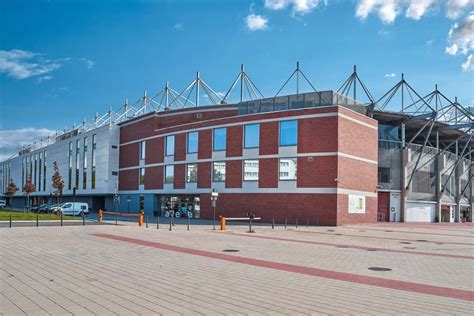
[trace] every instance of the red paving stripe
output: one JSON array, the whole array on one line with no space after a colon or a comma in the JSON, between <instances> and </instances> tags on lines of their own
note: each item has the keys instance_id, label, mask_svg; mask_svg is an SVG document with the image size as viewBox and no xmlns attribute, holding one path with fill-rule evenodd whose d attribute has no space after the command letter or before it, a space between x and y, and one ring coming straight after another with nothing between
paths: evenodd
<instances>
[{"instance_id":1,"label":"red paving stripe","mask_svg":"<svg viewBox=\"0 0 474 316\"><path fill-rule=\"evenodd\" d=\"M367 228L363 228L363 230L377 231L381 232L385 232L390 229L390 232L401 233L419 234L428 235L434 235L454 237L470 238L474 238L474 235L462 235L454 234L436 233L424 232L406 231L392 230L389 228L383 229ZM347 229L355 229L359 230L362 228L350 227L345 226L347 227L342 227L340 228ZM422 227L417 227L420 228Z\"/></svg>"},{"instance_id":2,"label":"red paving stripe","mask_svg":"<svg viewBox=\"0 0 474 316\"><path fill-rule=\"evenodd\" d=\"M237 256L195 249L176 246L155 242L132 238L107 234L93 234L94 236L146 246L171 251L210 258L231 262L266 268L289 272L335 280L398 290L438 296L468 301L474 301L474 292L472 291L455 289L443 287L383 278L367 276L302 266Z\"/></svg>"},{"instance_id":3,"label":"red paving stripe","mask_svg":"<svg viewBox=\"0 0 474 316\"><path fill-rule=\"evenodd\" d=\"M392 237L382 237L363 235L344 234L340 233L332 232L334 233L325 232L309 231L305 231L293 229L288 229L294 232L302 233L319 234L338 236L353 237L369 238L376 239L391 240L402 241L415 242L419 242L419 240L413 239L396 238ZM474 244L472 243L455 242L437 241L432 241L426 240L422 242L438 244L457 245L466 245L473 246ZM360 230L365 230L365 228L361 228Z\"/></svg>"},{"instance_id":4,"label":"red paving stripe","mask_svg":"<svg viewBox=\"0 0 474 316\"><path fill-rule=\"evenodd\" d=\"M431 256L444 257L458 258L467 259L474 259L473 256L454 255L448 254L444 254L427 252L415 251L402 250L373 247L357 246L345 244L330 243L322 242L301 240L276 237L262 236L246 234L242 234L238 233L229 232L225 234L240 236L245 237L275 240L291 242L320 245L338 247L367 250L374 250L387 252L402 253L410 254Z\"/></svg>"}]
</instances>

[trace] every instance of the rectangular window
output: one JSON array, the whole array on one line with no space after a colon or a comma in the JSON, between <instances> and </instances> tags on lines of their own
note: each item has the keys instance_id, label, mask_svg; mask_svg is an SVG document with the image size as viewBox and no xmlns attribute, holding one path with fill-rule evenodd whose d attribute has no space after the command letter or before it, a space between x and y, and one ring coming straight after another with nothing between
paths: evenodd
<instances>
[{"instance_id":1,"label":"rectangular window","mask_svg":"<svg viewBox=\"0 0 474 316\"><path fill-rule=\"evenodd\" d=\"M216 151L222 151L226 149L226 128L218 128L213 130L213 150Z\"/></svg>"},{"instance_id":2,"label":"rectangular window","mask_svg":"<svg viewBox=\"0 0 474 316\"><path fill-rule=\"evenodd\" d=\"M95 189L96 183L96 134L93 134L92 137L92 159L91 182L91 189Z\"/></svg>"},{"instance_id":3,"label":"rectangular window","mask_svg":"<svg viewBox=\"0 0 474 316\"><path fill-rule=\"evenodd\" d=\"M82 187L84 190L87 189L87 175L88 161L87 157L88 145L88 137L84 137L83 152L83 185Z\"/></svg>"},{"instance_id":4,"label":"rectangular window","mask_svg":"<svg viewBox=\"0 0 474 316\"><path fill-rule=\"evenodd\" d=\"M251 124L249 125L245 125L244 130L244 148L258 148L259 146L259 124Z\"/></svg>"},{"instance_id":5,"label":"rectangular window","mask_svg":"<svg viewBox=\"0 0 474 316\"><path fill-rule=\"evenodd\" d=\"M186 182L189 183L197 182L197 168L198 168L196 163L192 164L187 164L186 178Z\"/></svg>"},{"instance_id":6,"label":"rectangular window","mask_svg":"<svg viewBox=\"0 0 474 316\"><path fill-rule=\"evenodd\" d=\"M76 190L79 189L79 179L80 155L80 140L76 140L76 163L75 180L75 186Z\"/></svg>"},{"instance_id":7,"label":"rectangular window","mask_svg":"<svg viewBox=\"0 0 474 316\"><path fill-rule=\"evenodd\" d=\"M140 160L144 160L145 158L146 147L146 143L145 141L141 141L140 144Z\"/></svg>"},{"instance_id":8,"label":"rectangular window","mask_svg":"<svg viewBox=\"0 0 474 316\"><path fill-rule=\"evenodd\" d=\"M37 166L38 154L35 154L34 157L34 172L33 183L36 184L37 172Z\"/></svg>"},{"instance_id":9,"label":"rectangular window","mask_svg":"<svg viewBox=\"0 0 474 316\"><path fill-rule=\"evenodd\" d=\"M169 135L171 136L166 136L166 148L165 155L168 156L172 156L174 155L175 137L174 135Z\"/></svg>"},{"instance_id":10,"label":"rectangular window","mask_svg":"<svg viewBox=\"0 0 474 316\"><path fill-rule=\"evenodd\" d=\"M38 175L38 182L36 190L39 191L41 191L42 175L42 160L43 154L41 151L39 154Z\"/></svg>"},{"instance_id":11,"label":"rectangular window","mask_svg":"<svg viewBox=\"0 0 474 316\"><path fill-rule=\"evenodd\" d=\"M244 160L244 181L258 181L259 177L259 160Z\"/></svg>"},{"instance_id":12,"label":"rectangular window","mask_svg":"<svg viewBox=\"0 0 474 316\"><path fill-rule=\"evenodd\" d=\"M139 183L140 185L144 185L145 175L145 168L140 168L139 173Z\"/></svg>"},{"instance_id":13,"label":"rectangular window","mask_svg":"<svg viewBox=\"0 0 474 316\"><path fill-rule=\"evenodd\" d=\"M378 167L378 183L390 183L390 168L386 167Z\"/></svg>"},{"instance_id":14,"label":"rectangular window","mask_svg":"<svg viewBox=\"0 0 474 316\"><path fill-rule=\"evenodd\" d=\"M279 180L296 180L297 178L297 158L281 158L279 161Z\"/></svg>"},{"instance_id":15,"label":"rectangular window","mask_svg":"<svg viewBox=\"0 0 474 316\"><path fill-rule=\"evenodd\" d=\"M165 166L165 183L173 183L174 181L174 165L169 165Z\"/></svg>"},{"instance_id":16,"label":"rectangular window","mask_svg":"<svg viewBox=\"0 0 474 316\"><path fill-rule=\"evenodd\" d=\"M280 122L280 146L288 146L297 145L297 140L298 136L297 129L297 120L293 120L289 121L284 121Z\"/></svg>"},{"instance_id":17,"label":"rectangular window","mask_svg":"<svg viewBox=\"0 0 474 316\"><path fill-rule=\"evenodd\" d=\"M214 162L213 165L213 181L216 182L221 182L225 181L226 167L226 163L224 162Z\"/></svg>"},{"instance_id":18,"label":"rectangular window","mask_svg":"<svg viewBox=\"0 0 474 316\"><path fill-rule=\"evenodd\" d=\"M43 165L44 163L43 169L44 167L43 174L43 191L46 191L46 180L47 164L47 151L44 151L44 160Z\"/></svg>"},{"instance_id":19,"label":"rectangular window","mask_svg":"<svg viewBox=\"0 0 474 316\"><path fill-rule=\"evenodd\" d=\"M187 153L189 154L198 152L198 132L189 132L187 135Z\"/></svg>"}]
</instances>

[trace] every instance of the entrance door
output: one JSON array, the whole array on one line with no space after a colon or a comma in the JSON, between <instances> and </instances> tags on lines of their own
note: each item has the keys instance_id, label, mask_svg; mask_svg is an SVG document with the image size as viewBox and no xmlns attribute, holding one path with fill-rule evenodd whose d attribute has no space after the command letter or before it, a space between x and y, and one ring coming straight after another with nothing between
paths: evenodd
<instances>
[{"instance_id":1,"label":"entrance door","mask_svg":"<svg viewBox=\"0 0 474 316\"><path fill-rule=\"evenodd\" d=\"M390 205L390 193L388 192L378 192L378 221L383 221L381 222L390 221L390 209L389 211Z\"/></svg>"}]
</instances>

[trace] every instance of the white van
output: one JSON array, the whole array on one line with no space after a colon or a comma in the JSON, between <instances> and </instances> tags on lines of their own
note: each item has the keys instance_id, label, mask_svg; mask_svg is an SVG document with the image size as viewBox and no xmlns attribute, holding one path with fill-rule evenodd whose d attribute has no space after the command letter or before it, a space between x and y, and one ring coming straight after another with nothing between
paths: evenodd
<instances>
[{"instance_id":1,"label":"white van","mask_svg":"<svg viewBox=\"0 0 474 316\"><path fill-rule=\"evenodd\" d=\"M61 205L58 212L63 214L64 215L77 215L88 214L89 212L89 207L87 203L77 202L68 202Z\"/></svg>"}]
</instances>

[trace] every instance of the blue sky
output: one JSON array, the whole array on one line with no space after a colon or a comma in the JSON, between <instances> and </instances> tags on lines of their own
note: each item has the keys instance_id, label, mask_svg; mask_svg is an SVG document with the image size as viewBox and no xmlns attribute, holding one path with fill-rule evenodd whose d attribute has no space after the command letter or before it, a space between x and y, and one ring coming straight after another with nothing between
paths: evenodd
<instances>
[{"instance_id":1,"label":"blue sky","mask_svg":"<svg viewBox=\"0 0 474 316\"><path fill-rule=\"evenodd\" d=\"M146 91L152 96L169 80L172 87L179 91L192 81L198 69L201 76L215 91L225 92L237 74L241 63L245 64L246 71L265 96L273 96L293 70L297 61L318 90L337 89L351 72L353 64L357 64L359 73L374 96L379 97L400 79L400 73L404 72L407 80L423 95L431 91L437 82L441 91L451 98L457 96L462 105L474 104L473 38L474 0L332 0L190 1L1 1L0 10L0 158L10 154L18 145L81 121L85 117L91 119L96 112L103 113L110 107L117 108L127 99L136 100Z\"/></svg>"}]
</instances>

